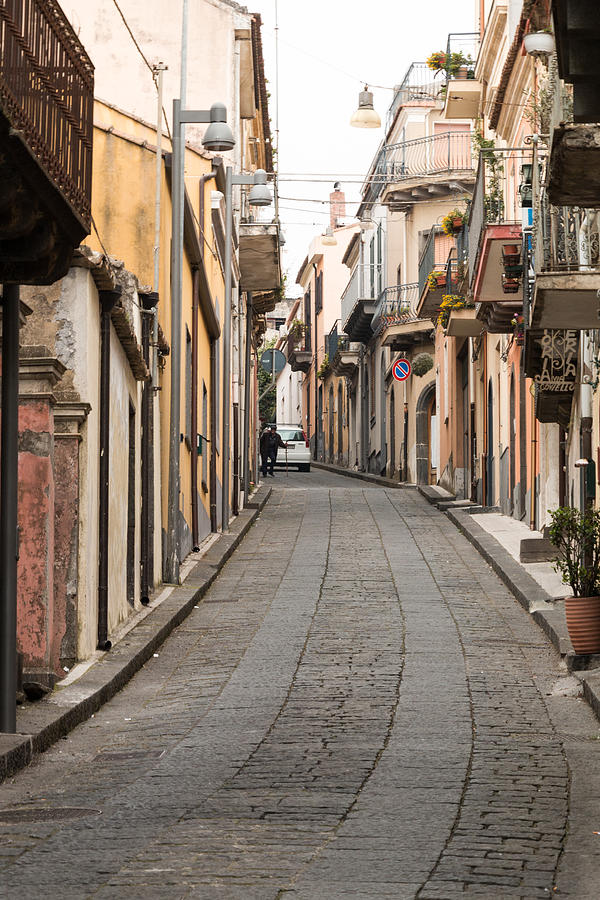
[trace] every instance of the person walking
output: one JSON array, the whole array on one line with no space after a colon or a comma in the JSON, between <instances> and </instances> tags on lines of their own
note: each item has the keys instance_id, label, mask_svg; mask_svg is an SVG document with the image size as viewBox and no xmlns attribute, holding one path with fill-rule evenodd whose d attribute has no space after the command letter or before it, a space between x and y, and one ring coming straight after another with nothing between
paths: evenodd
<instances>
[{"instance_id":1,"label":"person walking","mask_svg":"<svg viewBox=\"0 0 600 900\"><path fill-rule=\"evenodd\" d=\"M260 441L260 451L262 466L262 474L264 478L268 475L274 476L274 467L277 457L278 448L281 447L287 449L287 442L283 442L282 438L277 432L277 426L273 423L264 431Z\"/></svg>"}]
</instances>

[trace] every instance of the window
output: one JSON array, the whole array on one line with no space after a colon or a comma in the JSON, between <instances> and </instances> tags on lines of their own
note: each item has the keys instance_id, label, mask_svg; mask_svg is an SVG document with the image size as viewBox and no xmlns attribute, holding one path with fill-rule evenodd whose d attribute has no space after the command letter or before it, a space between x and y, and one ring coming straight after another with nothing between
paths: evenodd
<instances>
[{"instance_id":1,"label":"window","mask_svg":"<svg viewBox=\"0 0 600 900\"><path fill-rule=\"evenodd\" d=\"M315 316L322 310L323 306L323 274L321 271L315 278Z\"/></svg>"},{"instance_id":2,"label":"window","mask_svg":"<svg viewBox=\"0 0 600 900\"><path fill-rule=\"evenodd\" d=\"M304 350L311 351L311 333L312 327L311 304L311 292L310 289L304 294L304 317L305 329Z\"/></svg>"}]
</instances>

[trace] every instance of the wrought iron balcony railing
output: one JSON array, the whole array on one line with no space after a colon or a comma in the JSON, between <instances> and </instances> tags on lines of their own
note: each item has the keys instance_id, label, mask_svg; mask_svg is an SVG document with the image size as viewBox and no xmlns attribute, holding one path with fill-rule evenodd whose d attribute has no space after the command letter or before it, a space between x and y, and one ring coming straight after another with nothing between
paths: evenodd
<instances>
[{"instance_id":1,"label":"wrought iron balcony railing","mask_svg":"<svg viewBox=\"0 0 600 900\"><path fill-rule=\"evenodd\" d=\"M456 171L474 171L472 148L472 137L470 132L445 132L426 137L384 146L381 175L388 183Z\"/></svg>"},{"instance_id":2,"label":"wrought iron balcony railing","mask_svg":"<svg viewBox=\"0 0 600 900\"><path fill-rule=\"evenodd\" d=\"M387 287L380 295L377 309L373 317L372 326L374 333L378 333L384 329L393 325L405 324L418 320L417 308L419 299L419 282Z\"/></svg>"},{"instance_id":3,"label":"wrought iron balcony railing","mask_svg":"<svg viewBox=\"0 0 600 900\"><path fill-rule=\"evenodd\" d=\"M409 103L432 102L436 100L441 87L441 81L435 79L434 73L425 62L414 62L408 69L401 83L396 89L393 100L387 112L386 132L391 125L399 108Z\"/></svg>"},{"instance_id":4,"label":"wrought iron balcony railing","mask_svg":"<svg viewBox=\"0 0 600 900\"><path fill-rule=\"evenodd\" d=\"M92 138L93 118L93 65L56 0L3 0L0 4L0 114L25 143L37 161L89 231L91 219Z\"/></svg>"},{"instance_id":5,"label":"wrought iron balcony railing","mask_svg":"<svg viewBox=\"0 0 600 900\"><path fill-rule=\"evenodd\" d=\"M549 203L546 190L542 188L539 213L536 217L536 228L534 234L534 265L537 272L571 273L600 272L600 209L584 209L577 207L553 206Z\"/></svg>"}]
</instances>

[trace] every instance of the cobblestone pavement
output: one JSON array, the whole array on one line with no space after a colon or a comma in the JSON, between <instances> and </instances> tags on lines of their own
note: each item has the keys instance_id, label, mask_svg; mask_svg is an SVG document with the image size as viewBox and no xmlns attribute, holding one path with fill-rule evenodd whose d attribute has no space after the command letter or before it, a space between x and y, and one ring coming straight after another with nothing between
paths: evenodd
<instances>
[{"instance_id":1,"label":"cobblestone pavement","mask_svg":"<svg viewBox=\"0 0 600 900\"><path fill-rule=\"evenodd\" d=\"M599 898L600 892L600 727L544 636L450 521L411 490L387 490L323 472L275 476L273 498L202 602L123 691L91 719L0 789L0 896L10 898L225 898L233 900L364 898L544 897Z\"/></svg>"}]
</instances>

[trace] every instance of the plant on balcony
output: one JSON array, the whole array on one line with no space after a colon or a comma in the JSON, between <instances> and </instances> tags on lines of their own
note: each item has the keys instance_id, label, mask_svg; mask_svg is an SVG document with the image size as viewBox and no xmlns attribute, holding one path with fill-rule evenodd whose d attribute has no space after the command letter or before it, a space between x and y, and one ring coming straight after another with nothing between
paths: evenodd
<instances>
[{"instance_id":1,"label":"plant on balcony","mask_svg":"<svg viewBox=\"0 0 600 900\"><path fill-rule=\"evenodd\" d=\"M481 121L479 120L475 126L472 139L473 149L477 156L481 153L486 169L486 191L484 199L485 222L501 222L504 214L504 204L502 178L504 171L502 158L495 151L495 140L484 138Z\"/></svg>"},{"instance_id":2,"label":"plant on balcony","mask_svg":"<svg viewBox=\"0 0 600 900\"><path fill-rule=\"evenodd\" d=\"M422 376L424 375L433 368L434 362L433 357L427 353L419 353L412 361L411 365L413 374L417 376Z\"/></svg>"},{"instance_id":3,"label":"plant on balcony","mask_svg":"<svg viewBox=\"0 0 600 900\"><path fill-rule=\"evenodd\" d=\"M437 323L446 331L449 321L450 315L453 310L468 308L472 308L472 304L468 304L464 297L457 295L447 294L443 296L439 309Z\"/></svg>"},{"instance_id":4,"label":"plant on balcony","mask_svg":"<svg viewBox=\"0 0 600 900\"><path fill-rule=\"evenodd\" d=\"M448 54L443 51L438 51L431 54L426 63L429 68L434 71L445 71L448 80L456 77L462 69L466 78L473 77L474 65L474 61L469 55L465 56L461 51Z\"/></svg>"},{"instance_id":5,"label":"plant on balcony","mask_svg":"<svg viewBox=\"0 0 600 900\"><path fill-rule=\"evenodd\" d=\"M524 316L521 314L517 314L510 320L513 327L514 342L521 347L524 343Z\"/></svg>"},{"instance_id":6,"label":"plant on balcony","mask_svg":"<svg viewBox=\"0 0 600 900\"><path fill-rule=\"evenodd\" d=\"M573 596L565 599L566 620L570 638L576 653L585 654L600 652L600 510L589 508L583 511L570 507L561 507L550 512L551 520L549 531L550 540L558 550L558 555L553 561L554 568L561 575L563 582L571 588Z\"/></svg>"},{"instance_id":7,"label":"plant on balcony","mask_svg":"<svg viewBox=\"0 0 600 900\"><path fill-rule=\"evenodd\" d=\"M446 282L446 272L442 270L433 270L427 278L427 282L430 290L437 290L438 287L445 286Z\"/></svg>"},{"instance_id":8,"label":"plant on balcony","mask_svg":"<svg viewBox=\"0 0 600 900\"><path fill-rule=\"evenodd\" d=\"M441 219L441 225L444 232L448 235L453 236L459 233L463 227L466 214L457 209L453 209L445 216Z\"/></svg>"},{"instance_id":9,"label":"plant on balcony","mask_svg":"<svg viewBox=\"0 0 600 900\"><path fill-rule=\"evenodd\" d=\"M331 368L328 354L325 355L317 373L317 377L322 380L323 380L330 374Z\"/></svg>"},{"instance_id":10,"label":"plant on balcony","mask_svg":"<svg viewBox=\"0 0 600 900\"><path fill-rule=\"evenodd\" d=\"M306 330L306 325L302 321L298 319L294 319L288 331L288 338L292 340L292 342L300 341L304 337Z\"/></svg>"}]
</instances>

